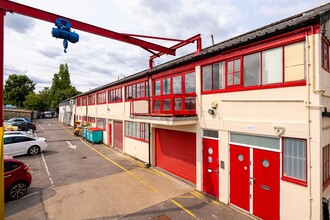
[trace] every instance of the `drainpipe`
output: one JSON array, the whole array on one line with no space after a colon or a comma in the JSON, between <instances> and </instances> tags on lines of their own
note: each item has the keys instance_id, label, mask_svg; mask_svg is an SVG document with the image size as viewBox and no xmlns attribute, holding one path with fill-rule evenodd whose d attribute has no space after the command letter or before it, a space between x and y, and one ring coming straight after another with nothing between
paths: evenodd
<instances>
[{"instance_id":1,"label":"drainpipe","mask_svg":"<svg viewBox=\"0 0 330 220\"><path fill-rule=\"evenodd\" d=\"M151 166L151 126L149 122L148 124L148 164L146 164L146 168L152 167ZM150 92L150 84L149 82L150 78L148 74L147 81L147 85L148 91L149 101L148 110L150 115L151 108L150 105L151 105Z\"/></svg>"},{"instance_id":2,"label":"drainpipe","mask_svg":"<svg viewBox=\"0 0 330 220\"><path fill-rule=\"evenodd\" d=\"M148 163L145 165L147 169L148 168L151 167L151 126L149 122L148 124Z\"/></svg>"},{"instance_id":3,"label":"drainpipe","mask_svg":"<svg viewBox=\"0 0 330 220\"><path fill-rule=\"evenodd\" d=\"M309 199L310 203L309 218L311 220L312 218L312 207L313 203L312 192L312 186L311 179L312 181L311 174L312 167L311 158L311 130L311 111L310 107L311 101L310 99L311 93L310 85L312 84L312 88L314 92L315 88L315 76L313 60L314 54L314 36L312 31L312 46L310 45L308 37L308 35L306 32L307 52L307 60L308 58L307 64L308 62L307 71L307 77L308 81L307 84L308 94L307 99L308 117L308 167L309 173L308 171L309 181ZM313 48L311 49L312 59L312 63L310 63L310 53L310 48ZM312 75L312 82L310 82L310 75ZM312 68L312 74L310 74L310 68ZM313 30L313 27L311 27L311 30Z\"/></svg>"}]
</instances>

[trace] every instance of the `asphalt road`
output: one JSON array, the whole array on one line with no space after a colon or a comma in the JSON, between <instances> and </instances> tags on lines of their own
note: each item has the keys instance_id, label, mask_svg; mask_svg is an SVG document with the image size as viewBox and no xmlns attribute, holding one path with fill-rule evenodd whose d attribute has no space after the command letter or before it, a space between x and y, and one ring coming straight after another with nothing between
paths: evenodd
<instances>
[{"instance_id":1,"label":"asphalt road","mask_svg":"<svg viewBox=\"0 0 330 220\"><path fill-rule=\"evenodd\" d=\"M64 126L55 119L42 119L36 121L37 127L36 136L47 138L48 149L41 154L34 156L21 156L16 158L28 164L33 178L32 183L26 196L19 200L5 203L5 219L128 219L153 219L157 220L178 219L251 219L251 217L217 201L195 190L195 187L167 175L155 169L145 169L142 163L113 149L107 147L101 144L93 145L80 138L75 137L72 133L72 128Z\"/></svg>"}]
</instances>

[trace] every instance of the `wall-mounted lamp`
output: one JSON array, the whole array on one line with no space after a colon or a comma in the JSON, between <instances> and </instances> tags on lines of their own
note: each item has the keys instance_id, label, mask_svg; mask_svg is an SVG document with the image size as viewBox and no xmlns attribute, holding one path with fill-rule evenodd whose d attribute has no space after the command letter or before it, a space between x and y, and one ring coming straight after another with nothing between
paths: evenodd
<instances>
[{"instance_id":1,"label":"wall-mounted lamp","mask_svg":"<svg viewBox=\"0 0 330 220\"><path fill-rule=\"evenodd\" d=\"M214 115L215 113L213 109L208 109L208 113L211 115Z\"/></svg>"},{"instance_id":2,"label":"wall-mounted lamp","mask_svg":"<svg viewBox=\"0 0 330 220\"><path fill-rule=\"evenodd\" d=\"M330 117L330 112L327 112L327 108L326 107L322 113L322 117Z\"/></svg>"},{"instance_id":3,"label":"wall-mounted lamp","mask_svg":"<svg viewBox=\"0 0 330 220\"><path fill-rule=\"evenodd\" d=\"M285 130L285 127L283 126L274 126L274 130L277 135L280 136L283 134L284 134Z\"/></svg>"}]
</instances>

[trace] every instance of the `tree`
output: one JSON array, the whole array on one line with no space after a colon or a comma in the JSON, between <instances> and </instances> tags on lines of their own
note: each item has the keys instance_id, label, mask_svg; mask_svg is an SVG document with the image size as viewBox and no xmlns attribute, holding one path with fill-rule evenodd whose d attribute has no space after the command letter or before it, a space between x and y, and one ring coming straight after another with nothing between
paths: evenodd
<instances>
[{"instance_id":1,"label":"tree","mask_svg":"<svg viewBox=\"0 0 330 220\"><path fill-rule=\"evenodd\" d=\"M60 102L64 100L79 94L82 93L79 91L73 86L71 84L69 69L67 64L61 64L59 70L59 72L54 74L52 85L49 92L50 100L50 107L56 109L58 109L59 105Z\"/></svg>"},{"instance_id":2,"label":"tree","mask_svg":"<svg viewBox=\"0 0 330 220\"><path fill-rule=\"evenodd\" d=\"M24 102L24 106L26 109L35 110L44 111L48 110L50 106L49 93L49 89L50 88L46 87L44 89L37 94L35 93L31 93L27 96L26 97L26 101Z\"/></svg>"},{"instance_id":3,"label":"tree","mask_svg":"<svg viewBox=\"0 0 330 220\"><path fill-rule=\"evenodd\" d=\"M23 102L25 101L25 97L30 93L34 91L35 87L36 84L25 75L21 75L11 74L13 75L9 75L9 76L5 83L4 92L4 98L6 103L8 104L12 104L18 106L23 106Z\"/></svg>"}]
</instances>

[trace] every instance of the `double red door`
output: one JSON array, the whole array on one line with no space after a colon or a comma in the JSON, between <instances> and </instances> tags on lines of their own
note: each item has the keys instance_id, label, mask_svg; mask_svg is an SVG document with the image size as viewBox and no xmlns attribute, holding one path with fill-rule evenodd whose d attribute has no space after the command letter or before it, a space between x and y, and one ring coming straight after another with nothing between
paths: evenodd
<instances>
[{"instance_id":1,"label":"double red door","mask_svg":"<svg viewBox=\"0 0 330 220\"><path fill-rule=\"evenodd\" d=\"M266 220L271 219L279 219L280 213L279 206L280 208L280 153L234 145L230 145L230 202L235 205L251 213L256 216Z\"/></svg>"},{"instance_id":2,"label":"double red door","mask_svg":"<svg viewBox=\"0 0 330 220\"><path fill-rule=\"evenodd\" d=\"M218 144L218 140L203 138L203 143L202 141L203 147L203 192L204 192L217 198L219 198L219 165Z\"/></svg>"}]
</instances>

